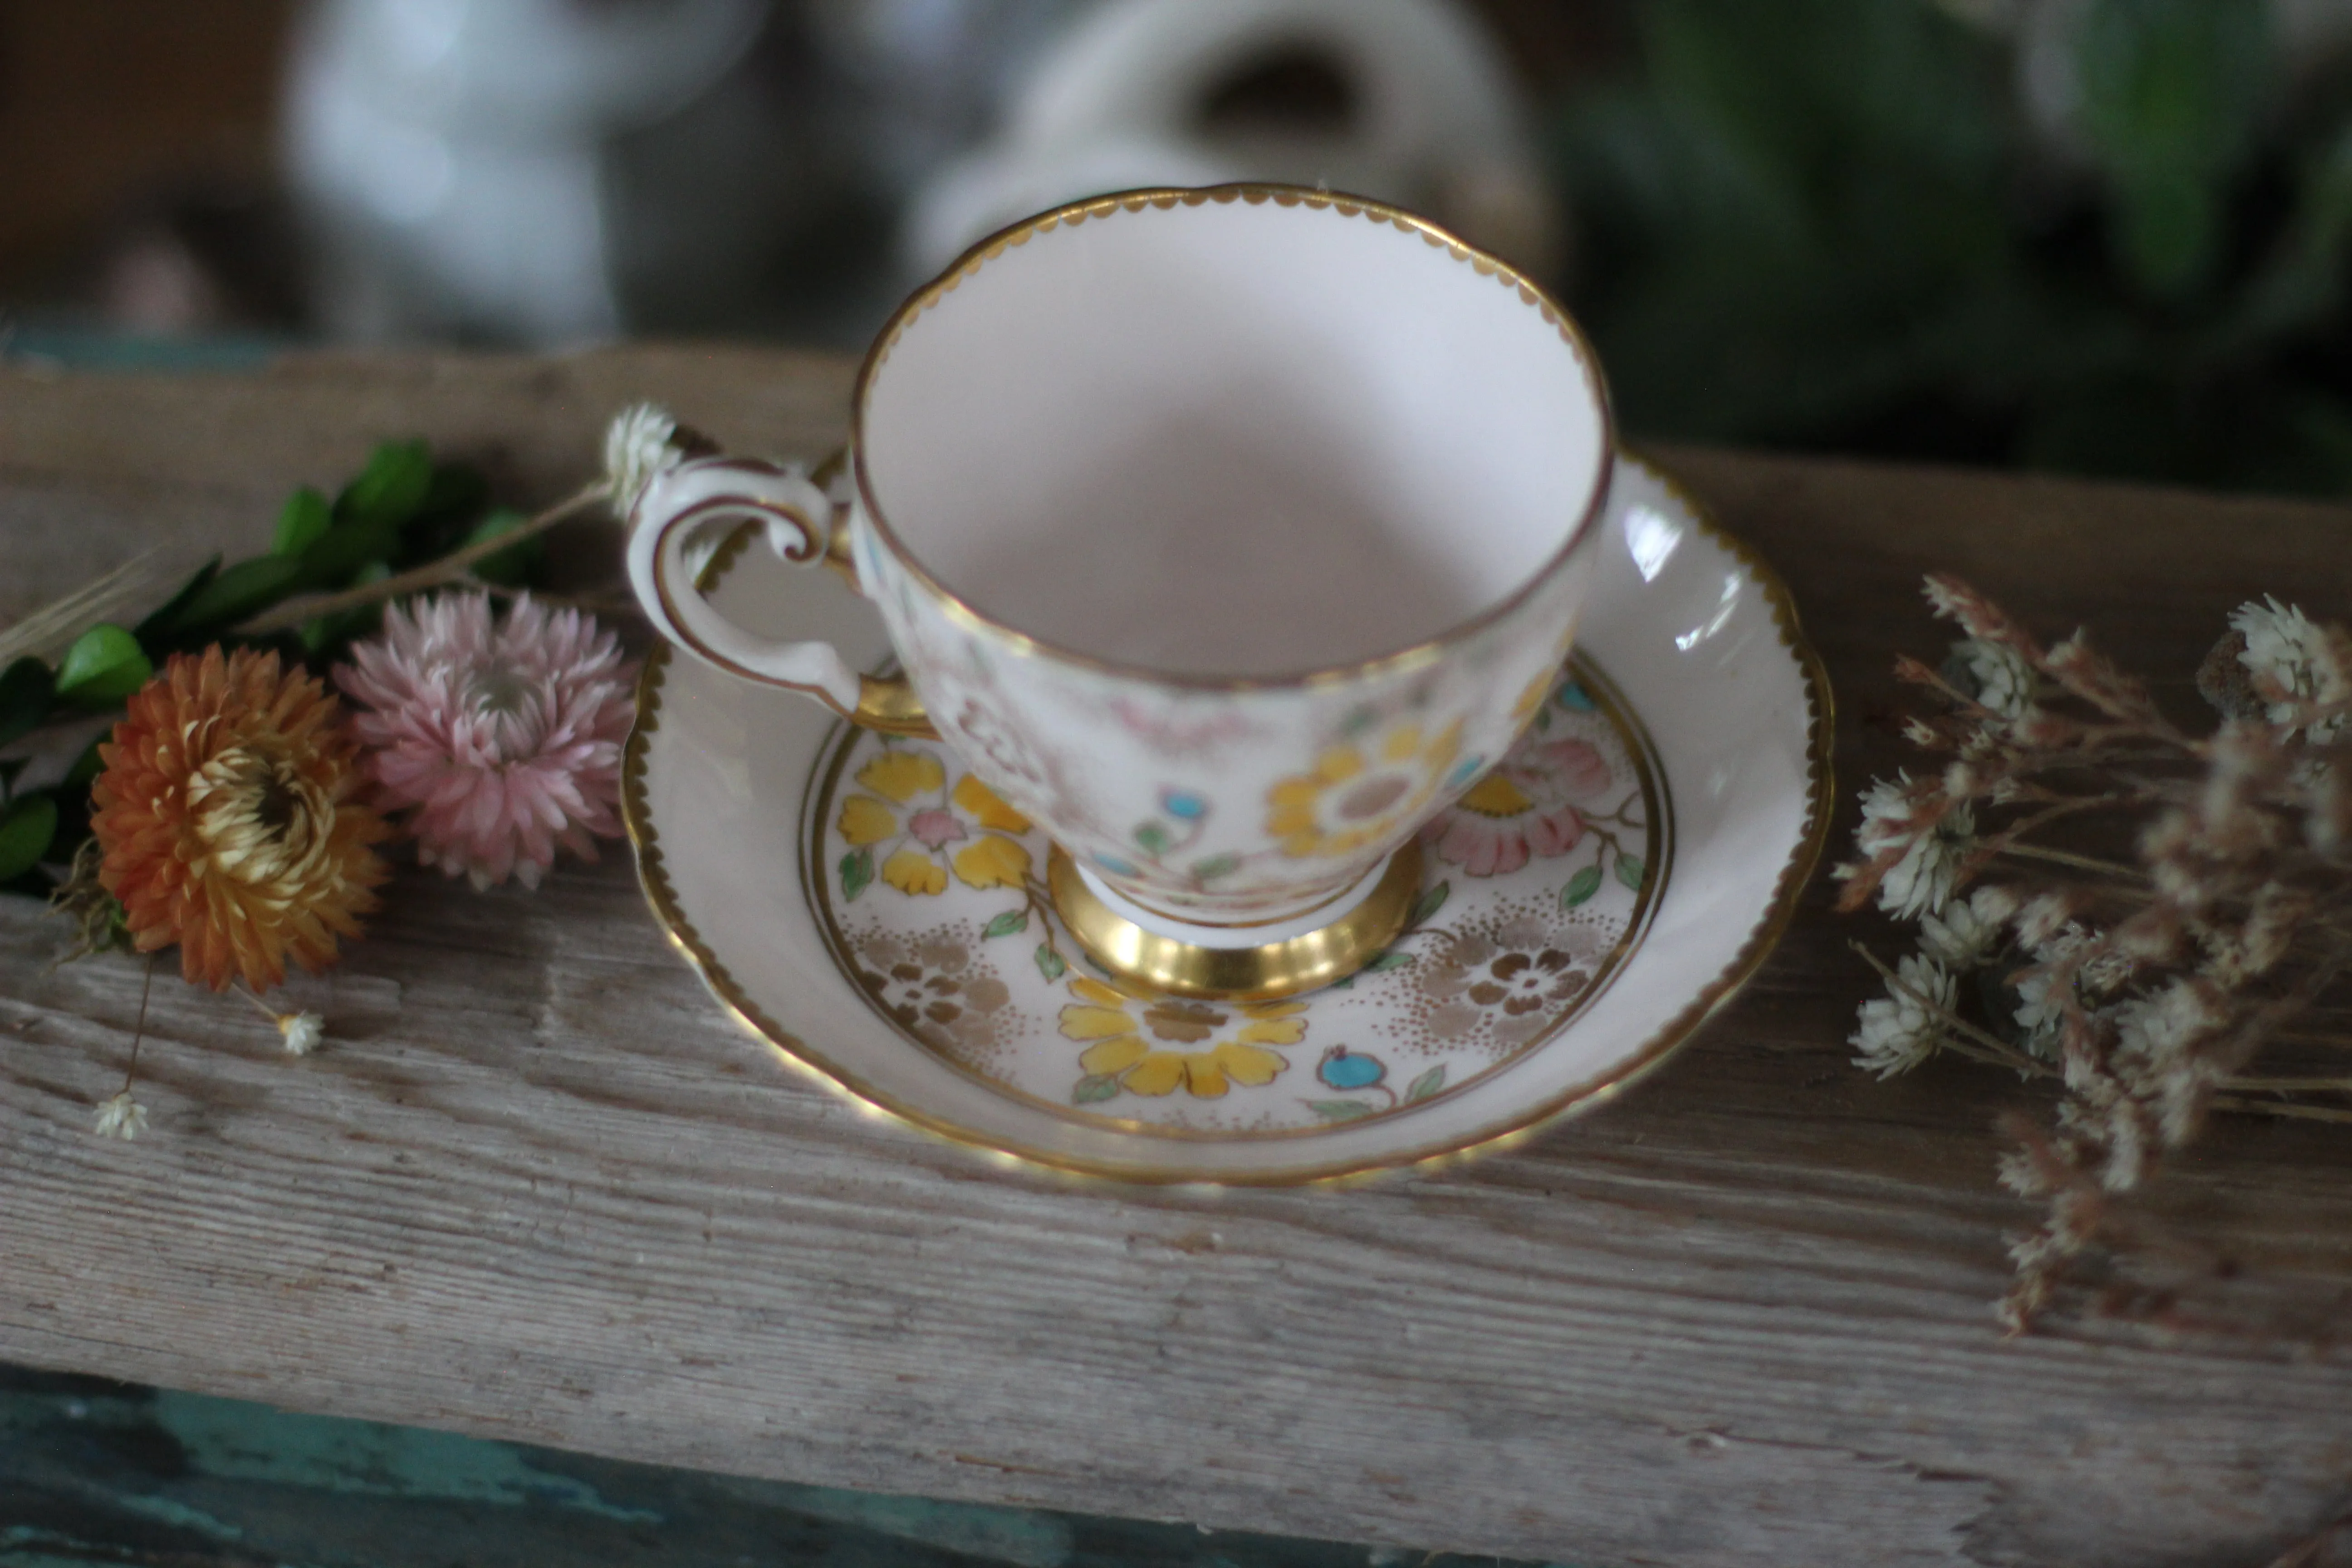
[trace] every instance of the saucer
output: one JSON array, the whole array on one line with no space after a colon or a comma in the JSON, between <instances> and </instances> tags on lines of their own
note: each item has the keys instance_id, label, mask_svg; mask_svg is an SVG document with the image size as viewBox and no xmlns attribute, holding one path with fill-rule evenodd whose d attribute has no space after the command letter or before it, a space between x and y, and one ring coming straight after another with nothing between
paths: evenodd
<instances>
[{"instance_id":1,"label":"saucer","mask_svg":"<svg viewBox=\"0 0 2352 1568\"><path fill-rule=\"evenodd\" d=\"M648 660L624 769L625 816L653 912L719 1000L773 1049L863 1102L946 1138L1062 1170L1149 1183L1284 1184L1340 1177L1492 1147L1606 1099L1666 1058L1756 970L1783 930L1827 837L1832 693L1778 577L1652 465L1621 456L1599 542L1605 554L1574 649L1513 752L1420 837L1421 886L1402 936L1340 985L1275 1002L1234 1004L1138 993L1096 967L1057 918L1046 886L1051 844L940 744L853 729L802 696L752 685L660 648ZM798 572L745 545L747 533L721 552L708 575L719 604L748 630L835 638L853 662L882 668L890 654L877 618L830 574Z\"/></svg>"}]
</instances>

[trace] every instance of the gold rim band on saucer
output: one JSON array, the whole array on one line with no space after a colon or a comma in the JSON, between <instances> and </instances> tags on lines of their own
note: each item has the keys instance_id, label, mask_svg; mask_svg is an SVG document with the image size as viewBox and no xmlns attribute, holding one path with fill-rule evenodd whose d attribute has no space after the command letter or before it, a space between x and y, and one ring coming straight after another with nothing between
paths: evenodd
<instances>
[{"instance_id":1,"label":"gold rim band on saucer","mask_svg":"<svg viewBox=\"0 0 2352 1568\"><path fill-rule=\"evenodd\" d=\"M1399 848L1371 892L1328 924L1288 940L1252 947L1215 948L1193 944L1150 931L1114 910L1087 884L1071 858L1056 843L1049 855L1047 883L1056 911L1080 946L1114 976L1156 991L1189 997L1240 1002L1273 1001L1338 983L1357 972L1391 944L1404 928L1420 891L1423 859L1417 838Z\"/></svg>"}]
</instances>

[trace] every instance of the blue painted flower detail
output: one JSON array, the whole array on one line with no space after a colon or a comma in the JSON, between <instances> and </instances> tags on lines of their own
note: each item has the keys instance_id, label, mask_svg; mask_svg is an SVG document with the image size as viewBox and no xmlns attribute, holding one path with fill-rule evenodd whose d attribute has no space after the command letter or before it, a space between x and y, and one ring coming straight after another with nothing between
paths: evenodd
<instances>
[{"instance_id":1,"label":"blue painted flower detail","mask_svg":"<svg viewBox=\"0 0 2352 1568\"><path fill-rule=\"evenodd\" d=\"M1341 1090L1358 1090L1379 1085L1385 1077L1386 1066L1376 1058L1349 1051L1345 1046L1334 1046L1324 1054L1318 1066L1317 1076L1327 1087Z\"/></svg>"},{"instance_id":2,"label":"blue painted flower detail","mask_svg":"<svg viewBox=\"0 0 2352 1568\"><path fill-rule=\"evenodd\" d=\"M1561 708L1576 712L1590 713L1597 710L1597 705L1594 700L1577 681L1569 681L1559 687L1554 698Z\"/></svg>"},{"instance_id":3,"label":"blue painted flower detail","mask_svg":"<svg viewBox=\"0 0 2352 1568\"><path fill-rule=\"evenodd\" d=\"M1206 816L1209 811L1209 803L1200 795L1178 789L1165 789L1160 797L1161 806L1168 816L1187 822L1197 821Z\"/></svg>"},{"instance_id":4,"label":"blue painted flower detail","mask_svg":"<svg viewBox=\"0 0 2352 1568\"><path fill-rule=\"evenodd\" d=\"M1465 786L1486 767L1486 759L1482 755L1474 754L1458 764L1448 776L1444 786L1447 792Z\"/></svg>"},{"instance_id":5,"label":"blue painted flower detail","mask_svg":"<svg viewBox=\"0 0 2352 1568\"><path fill-rule=\"evenodd\" d=\"M1098 867L1113 875L1124 877L1134 877L1139 875L1138 868L1132 865L1117 858L1097 852L1092 854L1091 858Z\"/></svg>"}]
</instances>

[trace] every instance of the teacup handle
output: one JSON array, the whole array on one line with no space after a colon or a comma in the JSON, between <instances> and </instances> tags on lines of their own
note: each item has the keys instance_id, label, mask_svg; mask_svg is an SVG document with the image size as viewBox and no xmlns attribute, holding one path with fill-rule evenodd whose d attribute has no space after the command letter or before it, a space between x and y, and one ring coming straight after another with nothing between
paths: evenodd
<instances>
[{"instance_id":1,"label":"teacup handle","mask_svg":"<svg viewBox=\"0 0 2352 1568\"><path fill-rule=\"evenodd\" d=\"M627 563L633 589L658 633L716 666L740 677L813 695L853 723L888 733L937 738L919 699L903 675L887 678L858 674L829 642L776 640L747 632L719 613L700 592L693 547L751 522L760 525L779 558L799 565L831 564L856 584L849 552L848 508L832 501L819 481L841 467L838 455L812 476L796 468L727 456L692 458L672 467L648 483L630 510Z\"/></svg>"}]
</instances>

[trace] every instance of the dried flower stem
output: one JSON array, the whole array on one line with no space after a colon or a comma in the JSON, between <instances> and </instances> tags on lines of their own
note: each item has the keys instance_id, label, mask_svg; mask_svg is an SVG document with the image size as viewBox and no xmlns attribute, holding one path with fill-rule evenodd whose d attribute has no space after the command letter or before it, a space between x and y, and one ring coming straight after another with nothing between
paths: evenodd
<instances>
[{"instance_id":1,"label":"dried flower stem","mask_svg":"<svg viewBox=\"0 0 2352 1568\"><path fill-rule=\"evenodd\" d=\"M2011 842L2003 844L1994 852L2013 858L2064 866L2144 883L2150 879L2144 869L2116 862L2038 845Z\"/></svg>"},{"instance_id":2,"label":"dried flower stem","mask_svg":"<svg viewBox=\"0 0 2352 1568\"><path fill-rule=\"evenodd\" d=\"M601 478L517 527L406 572L338 593L289 602L257 616L236 628L241 635L258 636L297 627L314 618L388 601L428 589L459 584L479 586L472 581L472 567L552 528L608 496L609 483Z\"/></svg>"},{"instance_id":3,"label":"dried flower stem","mask_svg":"<svg viewBox=\"0 0 2352 1568\"><path fill-rule=\"evenodd\" d=\"M2243 1100L2233 1096L2216 1095L2209 1101L2213 1110L2292 1119L2352 1124L2352 1110L2306 1105L2287 1101L2271 1102Z\"/></svg>"},{"instance_id":4,"label":"dried flower stem","mask_svg":"<svg viewBox=\"0 0 2352 1568\"><path fill-rule=\"evenodd\" d=\"M143 1039L144 1022L148 1013L156 956L151 952L145 960L141 1003L135 1025L131 1055L127 1064L121 1092L127 1094L132 1086L136 1065Z\"/></svg>"},{"instance_id":5,"label":"dried flower stem","mask_svg":"<svg viewBox=\"0 0 2352 1568\"><path fill-rule=\"evenodd\" d=\"M47 655L65 647L94 623L107 620L150 595L163 578L157 552L150 550L64 596L37 609L0 631L0 669L30 654Z\"/></svg>"}]
</instances>

